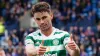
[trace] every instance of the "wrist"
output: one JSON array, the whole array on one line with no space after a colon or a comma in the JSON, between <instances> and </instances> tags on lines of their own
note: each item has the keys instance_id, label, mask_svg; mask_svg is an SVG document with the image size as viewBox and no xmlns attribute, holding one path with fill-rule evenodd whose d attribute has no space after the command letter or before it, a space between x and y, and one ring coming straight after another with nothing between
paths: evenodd
<instances>
[{"instance_id":1,"label":"wrist","mask_svg":"<svg viewBox=\"0 0 100 56\"><path fill-rule=\"evenodd\" d=\"M38 54L38 49L35 50L35 55L37 56Z\"/></svg>"},{"instance_id":2,"label":"wrist","mask_svg":"<svg viewBox=\"0 0 100 56\"><path fill-rule=\"evenodd\" d=\"M74 51L74 55L76 56L80 56L80 49L78 47L78 45Z\"/></svg>"}]
</instances>

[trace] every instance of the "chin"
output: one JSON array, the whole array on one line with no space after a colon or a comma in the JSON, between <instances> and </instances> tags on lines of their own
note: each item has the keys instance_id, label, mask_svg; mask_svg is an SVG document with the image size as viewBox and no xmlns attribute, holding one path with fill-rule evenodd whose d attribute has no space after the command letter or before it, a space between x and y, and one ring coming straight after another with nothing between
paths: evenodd
<instances>
[{"instance_id":1,"label":"chin","mask_svg":"<svg viewBox=\"0 0 100 56\"><path fill-rule=\"evenodd\" d=\"M49 29L40 29L43 31L47 31Z\"/></svg>"},{"instance_id":2,"label":"chin","mask_svg":"<svg viewBox=\"0 0 100 56\"><path fill-rule=\"evenodd\" d=\"M47 28L40 29L43 31L48 31L49 29L49 27Z\"/></svg>"}]
</instances>

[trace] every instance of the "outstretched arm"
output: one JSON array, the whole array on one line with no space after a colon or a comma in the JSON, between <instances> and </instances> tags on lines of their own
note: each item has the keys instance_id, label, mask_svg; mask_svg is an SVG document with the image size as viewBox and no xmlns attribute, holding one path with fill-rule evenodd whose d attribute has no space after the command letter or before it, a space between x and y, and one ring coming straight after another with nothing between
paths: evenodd
<instances>
[{"instance_id":1,"label":"outstretched arm","mask_svg":"<svg viewBox=\"0 0 100 56\"><path fill-rule=\"evenodd\" d=\"M34 47L34 43L29 36L28 39L25 40L25 49L27 56L31 56L36 55L36 48Z\"/></svg>"},{"instance_id":2,"label":"outstretched arm","mask_svg":"<svg viewBox=\"0 0 100 56\"><path fill-rule=\"evenodd\" d=\"M43 39L39 47L39 48L36 49L34 45L32 44L27 44L25 47L27 56L31 56L42 55L46 52L46 47L43 46L44 41Z\"/></svg>"}]
</instances>

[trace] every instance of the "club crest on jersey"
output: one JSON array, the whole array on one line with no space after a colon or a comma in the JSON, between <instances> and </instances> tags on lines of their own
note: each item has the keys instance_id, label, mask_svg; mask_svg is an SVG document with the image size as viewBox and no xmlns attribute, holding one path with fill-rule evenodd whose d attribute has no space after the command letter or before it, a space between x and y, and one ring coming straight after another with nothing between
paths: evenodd
<instances>
[{"instance_id":1,"label":"club crest on jersey","mask_svg":"<svg viewBox=\"0 0 100 56\"><path fill-rule=\"evenodd\" d=\"M59 44L59 40L58 39L54 39L53 42L54 45L58 45Z\"/></svg>"}]
</instances>

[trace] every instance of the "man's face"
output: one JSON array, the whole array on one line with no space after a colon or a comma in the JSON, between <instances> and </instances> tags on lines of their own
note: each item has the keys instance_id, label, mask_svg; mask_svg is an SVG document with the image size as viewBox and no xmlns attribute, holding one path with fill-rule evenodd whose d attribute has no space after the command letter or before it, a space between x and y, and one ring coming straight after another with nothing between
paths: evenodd
<instances>
[{"instance_id":1,"label":"man's face","mask_svg":"<svg viewBox=\"0 0 100 56\"><path fill-rule=\"evenodd\" d=\"M50 28L52 24L51 21L53 17L52 15L47 12L37 12L34 14L34 18L39 27L42 31L46 31Z\"/></svg>"}]
</instances>

